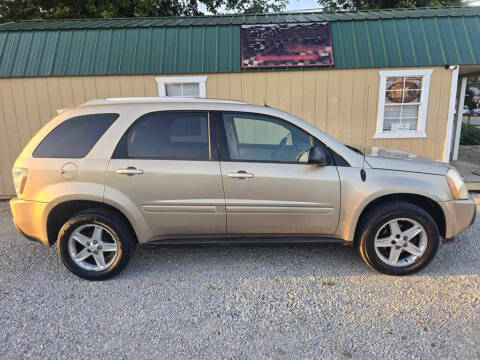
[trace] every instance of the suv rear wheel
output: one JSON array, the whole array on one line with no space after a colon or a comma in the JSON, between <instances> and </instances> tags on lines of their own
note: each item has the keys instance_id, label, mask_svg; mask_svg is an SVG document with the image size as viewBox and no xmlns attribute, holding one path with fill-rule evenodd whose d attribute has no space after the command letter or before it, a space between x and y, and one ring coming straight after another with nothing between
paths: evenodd
<instances>
[{"instance_id":1,"label":"suv rear wheel","mask_svg":"<svg viewBox=\"0 0 480 360\"><path fill-rule=\"evenodd\" d=\"M435 221L425 210L413 204L405 202L395 202L378 206L369 212L362 220L360 226L359 252L366 263L376 270L388 275L406 275L419 271L429 263L435 255L438 249L440 241L439 231Z\"/></svg>"},{"instance_id":2,"label":"suv rear wheel","mask_svg":"<svg viewBox=\"0 0 480 360\"><path fill-rule=\"evenodd\" d=\"M113 212L102 209L91 209L76 214L64 224L59 233L57 241L57 250L60 258L66 267L77 276L90 280L103 280L114 276L123 270L128 263L135 249L135 240L121 218Z\"/></svg>"}]
</instances>

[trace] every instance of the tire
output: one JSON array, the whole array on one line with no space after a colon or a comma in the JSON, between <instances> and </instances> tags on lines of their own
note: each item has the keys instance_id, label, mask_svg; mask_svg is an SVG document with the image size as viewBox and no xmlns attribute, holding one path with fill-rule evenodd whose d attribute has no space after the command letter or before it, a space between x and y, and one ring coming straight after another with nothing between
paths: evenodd
<instances>
[{"instance_id":1,"label":"tire","mask_svg":"<svg viewBox=\"0 0 480 360\"><path fill-rule=\"evenodd\" d=\"M384 274L393 275L407 275L419 271L428 265L435 255L440 245L440 235L436 222L425 210L411 203L400 201L382 204L369 211L362 219L359 225L359 233L358 250L364 261L372 268ZM408 236L412 235L419 230L423 230L408 240ZM412 227L408 228L410 223ZM408 234L407 230L411 230Z\"/></svg>"},{"instance_id":2,"label":"tire","mask_svg":"<svg viewBox=\"0 0 480 360\"><path fill-rule=\"evenodd\" d=\"M57 252L64 265L75 275L88 280L104 280L119 274L127 265L136 248L136 242L133 235L121 217L114 212L100 208L86 210L76 214L65 223L59 232L57 240Z\"/></svg>"}]
</instances>

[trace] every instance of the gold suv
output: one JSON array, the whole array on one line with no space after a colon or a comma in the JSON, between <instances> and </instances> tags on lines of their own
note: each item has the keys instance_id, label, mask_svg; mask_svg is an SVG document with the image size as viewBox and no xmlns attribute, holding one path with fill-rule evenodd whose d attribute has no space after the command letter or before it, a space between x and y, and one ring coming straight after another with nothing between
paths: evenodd
<instances>
[{"instance_id":1,"label":"gold suv","mask_svg":"<svg viewBox=\"0 0 480 360\"><path fill-rule=\"evenodd\" d=\"M458 172L447 164L381 151L367 156L355 149L343 145L311 125L283 111L234 101L203 99L124 98L90 101L74 109L64 111L48 123L31 139L14 164L13 175L17 196L10 202L16 228L27 237L48 246L56 244L59 256L67 268L80 277L93 280L105 279L119 273L127 264L138 244L179 244L290 243L333 242L355 246L368 265L383 273L401 275L412 273L426 266L436 253L442 238L450 238L465 230L474 220L475 207Z\"/></svg>"}]
</instances>

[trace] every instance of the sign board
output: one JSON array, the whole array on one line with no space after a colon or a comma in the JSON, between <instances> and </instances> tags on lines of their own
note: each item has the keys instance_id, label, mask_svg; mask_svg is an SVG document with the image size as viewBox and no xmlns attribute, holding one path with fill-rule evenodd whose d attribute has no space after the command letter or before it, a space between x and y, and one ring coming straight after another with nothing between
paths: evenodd
<instances>
[{"instance_id":1,"label":"sign board","mask_svg":"<svg viewBox=\"0 0 480 360\"><path fill-rule=\"evenodd\" d=\"M242 61L241 65L243 69L269 68L288 67L303 67L334 66L334 61L330 25L328 22L317 22L313 23L274 24L252 25L242 25L241 30L241 55Z\"/></svg>"}]
</instances>

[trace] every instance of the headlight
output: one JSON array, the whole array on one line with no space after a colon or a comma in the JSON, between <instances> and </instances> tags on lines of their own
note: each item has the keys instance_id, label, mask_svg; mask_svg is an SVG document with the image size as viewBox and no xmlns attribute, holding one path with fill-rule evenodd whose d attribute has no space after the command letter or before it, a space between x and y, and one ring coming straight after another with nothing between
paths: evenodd
<instances>
[{"instance_id":1,"label":"headlight","mask_svg":"<svg viewBox=\"0 0 480 360\"><path fill-rule=\"evenodd\" d=\"M454 169L449 169L447 172L446 177L454 199L459 200L464 199L468 199L468 191L462 178L458 171Z\"/></svg>"}]
</instances>

